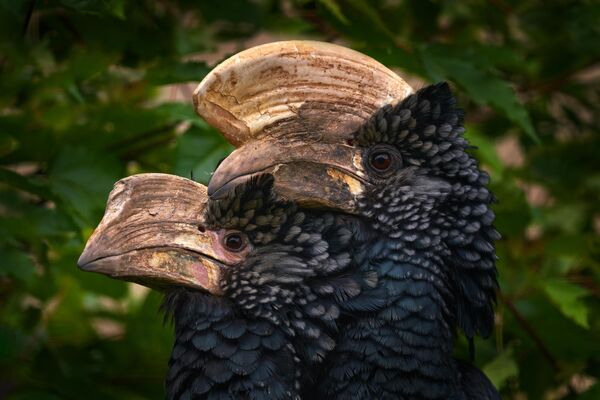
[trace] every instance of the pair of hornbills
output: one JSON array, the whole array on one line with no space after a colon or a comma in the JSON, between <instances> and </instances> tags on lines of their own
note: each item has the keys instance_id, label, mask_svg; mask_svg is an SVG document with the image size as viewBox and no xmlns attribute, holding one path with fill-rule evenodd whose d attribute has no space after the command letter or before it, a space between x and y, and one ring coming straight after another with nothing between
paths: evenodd
<instances>
[{"instance_id":1,"label":"pair of hornbills","mask_svg":"<svg viewBox=\"0 0 600 400\"><path fill-rule=\"evenodd\" d=\"M164 310L174 321L176 335L166 380L168 399L499 399L497 391L481 371L451 355L459 329L471 343L475 335L489 336L494 323L493 307L497 288L494 241L499 239L490 205L495 199L487 188L488 175L480 170L463 135L462 115L447 84L435 84L416 91L394 73L367 56L339 46L319 42L295 41L267 44L238 53L215 68L193 93L196 111L238 148L218 166L207 188L191 180L162 174L135 175L118 182L109 198L106 213L78 262L81 268L165 291Z\"/></svg>"}]
</instances>

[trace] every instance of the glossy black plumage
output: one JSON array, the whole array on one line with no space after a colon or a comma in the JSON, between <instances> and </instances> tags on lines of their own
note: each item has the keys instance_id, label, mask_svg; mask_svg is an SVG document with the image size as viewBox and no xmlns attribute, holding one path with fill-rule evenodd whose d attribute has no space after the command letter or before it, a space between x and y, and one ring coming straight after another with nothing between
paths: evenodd
<instances>
[{"instance_id":1,"label":"glossy black plumage","mask_svg":"<svg viewBox=\"0 0 600 400\"><path fill-rule=\"evenodd\" d=\"M375 272L358 268L353 260L360 252L359 222L349 217L323 213L307 213L297 210L294 204L276 200L272 192L272 176L262 176L236 188L226 199L211 202L207 213L208 229L216 231L222 229L244 232L252 248L239 265L231 266L222 286L224 293L222 297L177 288L166 296L164 307L175 323L176 336L167 379L168 399L298 399L302 388L314 386L313 366L320 364L334 346L338 331L338 321L354 298L374 287L377 281Z\"/></svg>"},{"instance_id":2,"label":"glossy black plumage","mask_svg":"<svg viewBox=\"0 0 600 400\"><path fill-rule=\"evenodd\" d=\"M498 399L498 392L481 372L452 358L455 328L459 326L470 340L476 334L488 335L493 325L493 306L497 287L494 242L500 236L491 224L495 216L488 206L495 200L486 187L488 175L479 170L476 160L467 153L468 143L463 137L462 116L447 85L439 84L422 89L396 106L382 108L356 135L356 145L363 149L363 161L369 183L360 200L360 212L375 238L368 254L369 267L378 270L379 284L369 295L386 299L386 305L372 313L355 315L344 328L336 346L326 362L328 373L320 377L321 391L327 398L430 399ZM380 173L367 164L373 152L391 152L391 159L403 161L395 170Z\"/></svg>"},{"instance_id":3,"label":"glossy black plumage","mask_svg":"<svg viewBox=\"0 0 600 400\"><path fill-rule=\"evenodd\" d=\"M362 149L365 163L373 150L385 145L395 150L402 166L388 174L369 173L367 186L360 201L360 216L353 217L327 212L299 210L294 204L277 200L272 191L272 177L262 176L236 188L226 199L211 201L208 212L209 228L244 231L253 247L244 260L232 268L222 285L224 297L214 297L181 289L168 294L165 304L175 319L176 337L167 385L168 398L285 399L289 398L378 399L496 399L500 397L486 377L471 365L451 358L457 327L470 339L476 334L488 335L493 325L496 278L494 242L499 237L492 225L494 216L489 206L495 198L486 188L488 177L467 152L469 145L463 137L462 116L446 84L429 86L394 107L384 107L356 134L355 145Z\"/></svg>"},{"instance_id":4,"label":"glossy black plumage","mask_svg":"<svg viewBox=\"0 0 600 400\"><path fill-rule=\"evenodd\" d=\"M253 321L238 317L226 299L180 289L167 296L165 303L175 318L176 336L166 381L168 399L228 399L232 398L281 399L293 398L297 395L299 374L298 361L293 348L289 348L285 333L274 324L259 320Z\"/></svg>"}]
</instances>

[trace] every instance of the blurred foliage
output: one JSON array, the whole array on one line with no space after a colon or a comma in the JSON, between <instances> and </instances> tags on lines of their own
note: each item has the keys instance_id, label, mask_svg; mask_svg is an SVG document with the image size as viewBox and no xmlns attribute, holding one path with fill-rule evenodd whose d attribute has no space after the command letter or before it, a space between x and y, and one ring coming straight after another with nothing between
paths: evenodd
<instances>
[{"instance_id":1,"label":"blurred foliage","mask_svg":"<svg viewBox=\"0 0 600 400\"><path fill-rule=\"evenodd\" d=\"M0 399L121 399L164 398L163 381L172 340L171 327L162 324L158 308L161 296L122 282L79 272L75 264L86 240L101 217L107 195L116 179L138 172L168 172L207 182L211 170L232 148L192 112L191 91L216 61L251 45L280 38L306 38L333 41L351 46L412 77L417 86L441 80L452 81L467 115L468 137L480 150L476 153L492 177L492 187L498 198L498 226L505 238L498 245L501 295L497 309L497 329L490 339L477 341L476 360L508 399L600 399L600 135L600 4L596 1L493 0L489 1L421 0L231 0L226 2L125 0L0 0ZM466 345L461 341L456 352L466 357Z\"/></svg>"}]
</instances>

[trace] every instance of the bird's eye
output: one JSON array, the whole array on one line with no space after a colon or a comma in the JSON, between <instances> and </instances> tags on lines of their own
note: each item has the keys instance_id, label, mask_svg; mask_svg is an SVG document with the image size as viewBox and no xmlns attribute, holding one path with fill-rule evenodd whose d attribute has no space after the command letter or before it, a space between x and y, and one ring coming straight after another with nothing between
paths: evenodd
<instances>
[{"instance_id":1,"label":"bird's eye","mask_svg":"<svg viewBox=\"0 0 600 400\"><path fill-rule=\"evenodd\" d=\"M223 244L226 249L233 252L239 252L245 249L246 245L247 245L246 241L244 237L241 233L236 232L230 233L225 236L223 240Z\"/></svg>"},{"instance_id":2,"label":"bird's eye","mask_svg":"<svg viewBox=\"0 0 600 400\"><path fill-rule=\"evenodd\" d=\"M402 158L400 153L394 146L386 144L378 144L369 149L366 157L367 163L367 168L379 178L387 178L400 168L402 167Z\"/></svg>"},{"instance_id":3,"label":"bird's eye","mask_svg":"<svg viewBox=\"0 0 600 400\"><path fill-rule=\"evenodd\" d=\"M388 152L384 151L377 151L372 154L370 158L370 163L373 168L378 171L382 172L387 170L391 166L392 162L392 156Z\"/></svg>"}]
</instances>

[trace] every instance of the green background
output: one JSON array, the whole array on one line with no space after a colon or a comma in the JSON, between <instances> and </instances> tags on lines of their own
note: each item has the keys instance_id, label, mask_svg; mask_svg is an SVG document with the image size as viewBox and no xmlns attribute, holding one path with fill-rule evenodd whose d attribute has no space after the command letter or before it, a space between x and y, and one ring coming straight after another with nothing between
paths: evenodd
<instances>
[{"instance_id":1,"label":"green background","mask_svg":"<svg viewBox=\"0 0 600 400\"><path fill-rule=\"evenodd\" d=\"M488 340L478 340L476 360L508 399L600 399L600 245L600 3L593 1L484 0L479 1L253 0L206 1L44 0L32 1L0 0L0 399L163 399L163 380L172 340L172 328L161 320L159 295L128 284L77 270L76 262L85 242L101 218L108 193L116 180L138 172L168 172L206 182L217 162L232 149L191 110L191 91L216 62L249 46L278 39L305 38L338 42L364 52L405 75L418 87L442 80L450 80L466 112L467 138L479 148L477 155L492 177L492 188L499 199L496 224L504 237L498 245L501 294L498 305L496 330ZM465 342L459 341L457 355L467 357Z\"/></svg>"}]
</instances>

